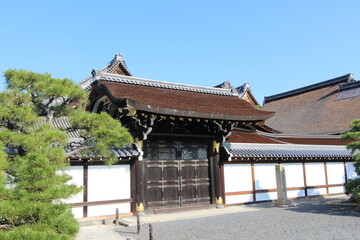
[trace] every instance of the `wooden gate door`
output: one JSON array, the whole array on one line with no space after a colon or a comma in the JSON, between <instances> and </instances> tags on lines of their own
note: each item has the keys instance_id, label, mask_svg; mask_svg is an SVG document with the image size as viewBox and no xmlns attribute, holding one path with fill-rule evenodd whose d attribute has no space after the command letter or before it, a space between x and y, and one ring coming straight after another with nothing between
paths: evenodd
<instances>
[{"instance_id":1,"label":"wooden gate door","mask_svg":"<svg viewBox=\"0 0 360 240\"><path fill-rule=\"evenodd\" d=\"M188 144L179 142L168 144L154 143L147 145L146 191L147 205L149 209L173 207L178 207L194 205L210 204L210 198L209 159L208 161L207 145L200 145Z\"/></svg>"}]
</instances>

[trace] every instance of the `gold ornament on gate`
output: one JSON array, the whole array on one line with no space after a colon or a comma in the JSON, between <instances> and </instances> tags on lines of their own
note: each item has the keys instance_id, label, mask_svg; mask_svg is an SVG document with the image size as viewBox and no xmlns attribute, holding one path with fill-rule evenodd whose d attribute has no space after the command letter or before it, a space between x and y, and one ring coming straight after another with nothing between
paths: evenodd
<instances>
[{"instance_id":1,"label":"gold ornament on gate","mask_svg":"<svg viewBox=\"0 0 360 240\"><path fill-rule=\"evenodd\" d=\"M144 212L144 207L143 203L138 204L140 205L136 204L136 211L137 213L142 212Z\"/></svg>"},{"instance_id":2,"label":"gold ornament on gate","mask_svg":"<svg viewBox=\"0 0 360 240\"><path fill-rule=\"evenodd\" d=\"M216 205L223 205L223 202L222 197L218 197L220 198L216 198Z\"/></svg>"}]
</instances>

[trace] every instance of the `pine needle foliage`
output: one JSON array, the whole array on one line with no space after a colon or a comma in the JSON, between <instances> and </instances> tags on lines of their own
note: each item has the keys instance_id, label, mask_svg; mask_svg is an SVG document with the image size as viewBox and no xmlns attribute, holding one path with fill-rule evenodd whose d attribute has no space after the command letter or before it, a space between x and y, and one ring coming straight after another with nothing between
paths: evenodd
<instances>
[{"instance_id":1,"label":"pine needle foliage","mask_svg":"<svg viewBox=\"0 0 360 240\"><path fill-rule=\"evenodd\" d=\"M350 124L350 130L342 135L342 139L347 140L354 140L348 144L347 148L352 150L353 153L355 153L354 158L355 162L354 164L357 175L360 176L360 119L356 119L358 120L353 120ZM351 200L360 203L360 177L349 182L345 187L347 192L352 194Z\"/></svg>"},{"instance_id":2,"label":"pine needle foliage","mask_svg":"<svg viewBox=\"0 0 360 240\"><path fill-rule=\"evenodd\" d=\"M100 114L85 112L84 105L87 101L87 93L69 79L53 79L50 74L41 74L28 71L11 69L5 72L7 89L0 93L0 239L74 239L79 229L77 222L71 212L71 207L60 200L67 199L81 191L79 187L67 183L72 178L63 171L69 166L66 160L68 155L65 151L69 141L66 131L79 130L83 139L83 147L78 150L85 154L90 154L108 159L109 163L115 159L110 151L111 147L122 147L130 144L134 141L131 136L119 121L104 113ZM68 117L71 124L70 129L54 129L53 124L54 119L64 116Z\"/></svg>"}]
</instances>

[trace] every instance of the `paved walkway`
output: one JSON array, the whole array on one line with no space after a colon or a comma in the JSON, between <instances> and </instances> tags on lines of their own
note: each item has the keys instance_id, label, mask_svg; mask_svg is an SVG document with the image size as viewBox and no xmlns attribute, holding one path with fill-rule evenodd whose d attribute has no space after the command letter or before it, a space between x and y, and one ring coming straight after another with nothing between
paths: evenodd
<instances>
[{"instance_id":1,"label":"paved walkway","mask_svg":"<svg viewBox=\"0 0 360 240\"><path fill-rule=\"evenodd\" d=\"M141 217L141 222L152 223L154 234L154 240L204 239L208 240L213 239L353 239L360 239L358 232L360 228L360 206L344 202L349 198L343 195L342 197L335 197L299 200L293 201L297 206L286 208L281 208L275 207L270 203L255 204L229 207L218 209L195 210L186 212L155 214L149 214ZM124 222L128 223L131 227L114 226L113 224L107 225L97 225L81 227L77 240L106 239L148 239L148 225L142 225L140 234L135 234L136 230L136 216L120 219Z\"/></svg>"}]
</instances>

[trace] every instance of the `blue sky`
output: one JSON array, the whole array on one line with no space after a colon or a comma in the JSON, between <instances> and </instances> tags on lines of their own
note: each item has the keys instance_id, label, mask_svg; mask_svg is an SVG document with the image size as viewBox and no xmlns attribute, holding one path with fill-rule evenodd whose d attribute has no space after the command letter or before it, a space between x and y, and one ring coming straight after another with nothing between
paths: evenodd
<instances>
[{"instance_id":1,"label":"blue sky","mask_svg":"<svg viewBox=\"0 0 360 240\"><path fill-rule=\"evenodd\" d=\"M354 73L356 79L360 79L360 68L359 63L360 45L360 1L276 1L225 1L200 0L164 1L90 1L46 1L0 0L0 73L10 68L24 69L42 73L47 72L58 78L70 78L76 83L90 75L91 70L101 68L113 58L116 53L122 53L130 71L134 76L174 82L209 86L213 86L225 81L230 81L234 87L249 82L259 102L263 102L263 97L322 81L350 73ZM1 76L0 88L4 88L4 80Z\"/></svg>"}]
</instances>

